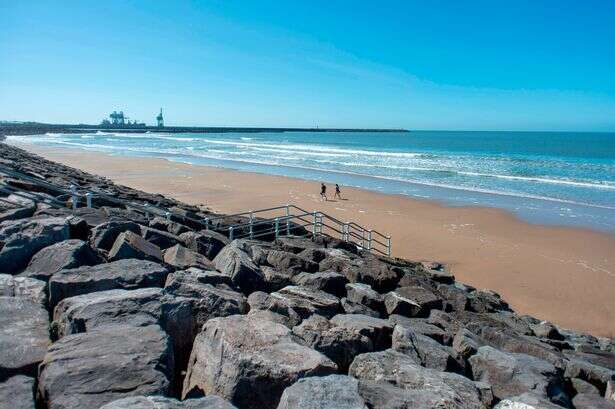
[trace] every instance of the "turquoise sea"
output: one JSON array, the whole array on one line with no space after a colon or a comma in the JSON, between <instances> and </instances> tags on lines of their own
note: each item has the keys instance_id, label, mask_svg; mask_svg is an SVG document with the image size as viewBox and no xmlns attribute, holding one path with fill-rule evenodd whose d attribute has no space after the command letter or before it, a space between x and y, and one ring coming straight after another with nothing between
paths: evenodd
<instances>
[{"instance_id":1,"label":"turquoise sea","mask_svg":"<svg viewBox=\"0 0 615 409\"><path fill-rule=\"evenodd\" d=\"M111 132L72 134L49 134L33 136L13 136L8 139L42 145L71 147L124 155L159 157L177 161L308 179L419 198L436 200L452 206L488 206L509 210L527 221L545 224L586 227L607 232L615 232L615 133L412 131L387 133L367 132L318 132L170 134L158 133L135 134Z\"/></svg>"}]
</instances>

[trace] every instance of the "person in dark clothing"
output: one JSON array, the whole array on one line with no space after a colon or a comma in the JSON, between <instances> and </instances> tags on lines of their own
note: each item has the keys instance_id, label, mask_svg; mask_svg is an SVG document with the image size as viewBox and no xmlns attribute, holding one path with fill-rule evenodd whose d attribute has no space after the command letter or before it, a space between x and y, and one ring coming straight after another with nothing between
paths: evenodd
<instances>
[{"instance_id":1,"label":"person in dark clothing","mask_svg":"<svg viewBox=\"0 0 615 409\"><path fill-rule=\"evenodd\" d=\"M335 184L335 191L334 198L338 198L338 199L342 200L340 188L338 184Z\"/></svg>"},{"instance_id":2,"label":"person in dark clothing","mask_svg":"<svg viewBox=\"0 0 615 409\"><path fill-rule=\"evenodd\" d=\"M326 185L323 183L321 183L321 192L320 194L322 200L323 198L326 202L328 200L326 194Z\"/></svg>"}]
</instances>

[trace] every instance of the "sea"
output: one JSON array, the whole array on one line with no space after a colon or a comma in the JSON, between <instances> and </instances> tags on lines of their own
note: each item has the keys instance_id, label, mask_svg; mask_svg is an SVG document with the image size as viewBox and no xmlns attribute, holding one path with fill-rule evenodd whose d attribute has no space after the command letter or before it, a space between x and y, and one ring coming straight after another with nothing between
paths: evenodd
<instances>
[{"instance_id":1,"label":"sea","mask_svg":"<svg viewBox=\"0 0 615 409\"><path fill-rule=\"evenodd\" d=\"M408 132L275 132L253 133L130 133L97 131L78 134L50 133L32 136L8 136L9 140L46 146L77 148L120 155L155 157L180 162L274 175L281 175L340 185L357 187L379 192L437 201L448 206L487 206L506 210L529 222L549 225L582 227L615 234L615 133L543 132L412 131ZM315 183L315 193L320 188Z\"/></svg>"}]
</instances>

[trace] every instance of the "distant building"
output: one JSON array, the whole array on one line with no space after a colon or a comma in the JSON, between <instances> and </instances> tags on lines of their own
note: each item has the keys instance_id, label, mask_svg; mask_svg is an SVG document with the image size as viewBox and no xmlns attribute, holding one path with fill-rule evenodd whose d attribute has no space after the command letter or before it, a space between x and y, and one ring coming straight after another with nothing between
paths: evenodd
<instances>
[{"instance_id":1,"label":"distant building","mask_svg":"<svg viewBox=\"0 0 615 409\"><path fill-rule=\"evenodd\" d=\"M124 115L123 111L113 111L109 116L110 120L108 119L103 119L101 123L101 127L118 128L141 128L146 126L145 123L140 123L135 120L131 122L128 116Z\"/></svg>"},{"instance_id":2,"label":"distant building","mask_svg":"<svg viewBox=\"0 0 615 409\"><path fill-rule=\"evenodd\" d=\"M157 122L157 126L160 128L164 127L164 121L163 116L162 109L161 107L159 115L156 118Z\"/></svg>"}]
</instances>

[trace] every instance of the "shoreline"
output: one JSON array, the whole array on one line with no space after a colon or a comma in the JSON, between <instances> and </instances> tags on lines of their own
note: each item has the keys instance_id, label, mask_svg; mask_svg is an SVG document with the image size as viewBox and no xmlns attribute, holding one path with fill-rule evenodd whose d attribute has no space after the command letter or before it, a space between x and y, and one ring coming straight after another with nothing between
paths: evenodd
<instances>
[{"instance_id":1,"label":"shoreline","mask_svg":"<svg viewBox=\"0 0 615 409\"><path fill-rule=\"evenodd\" d=\"M11 142L11 144L55 161L106 177L116 182L145 191L164 194L191 204L204 204L216 211L230 213L292 202L302 207L320 210L342 219L351 220L392 235L393 256L419 260L434 260L447 264L457 280L481 288L490 288L500 293L516 311L552 321L564 327L588 331L597 335L615 336L615 323L612 317L615 306L615 235L576 227L548 226L526 222L506 210L492 208L448 206L434 200L421 200L403 195L382 193L356 188L342 188L342 193L351 200L320 202L318 198L318 182L280 176L274 176L171 161L166 159L114 155L78 149L56 148Z\"/></svg>"}]
</instances>

